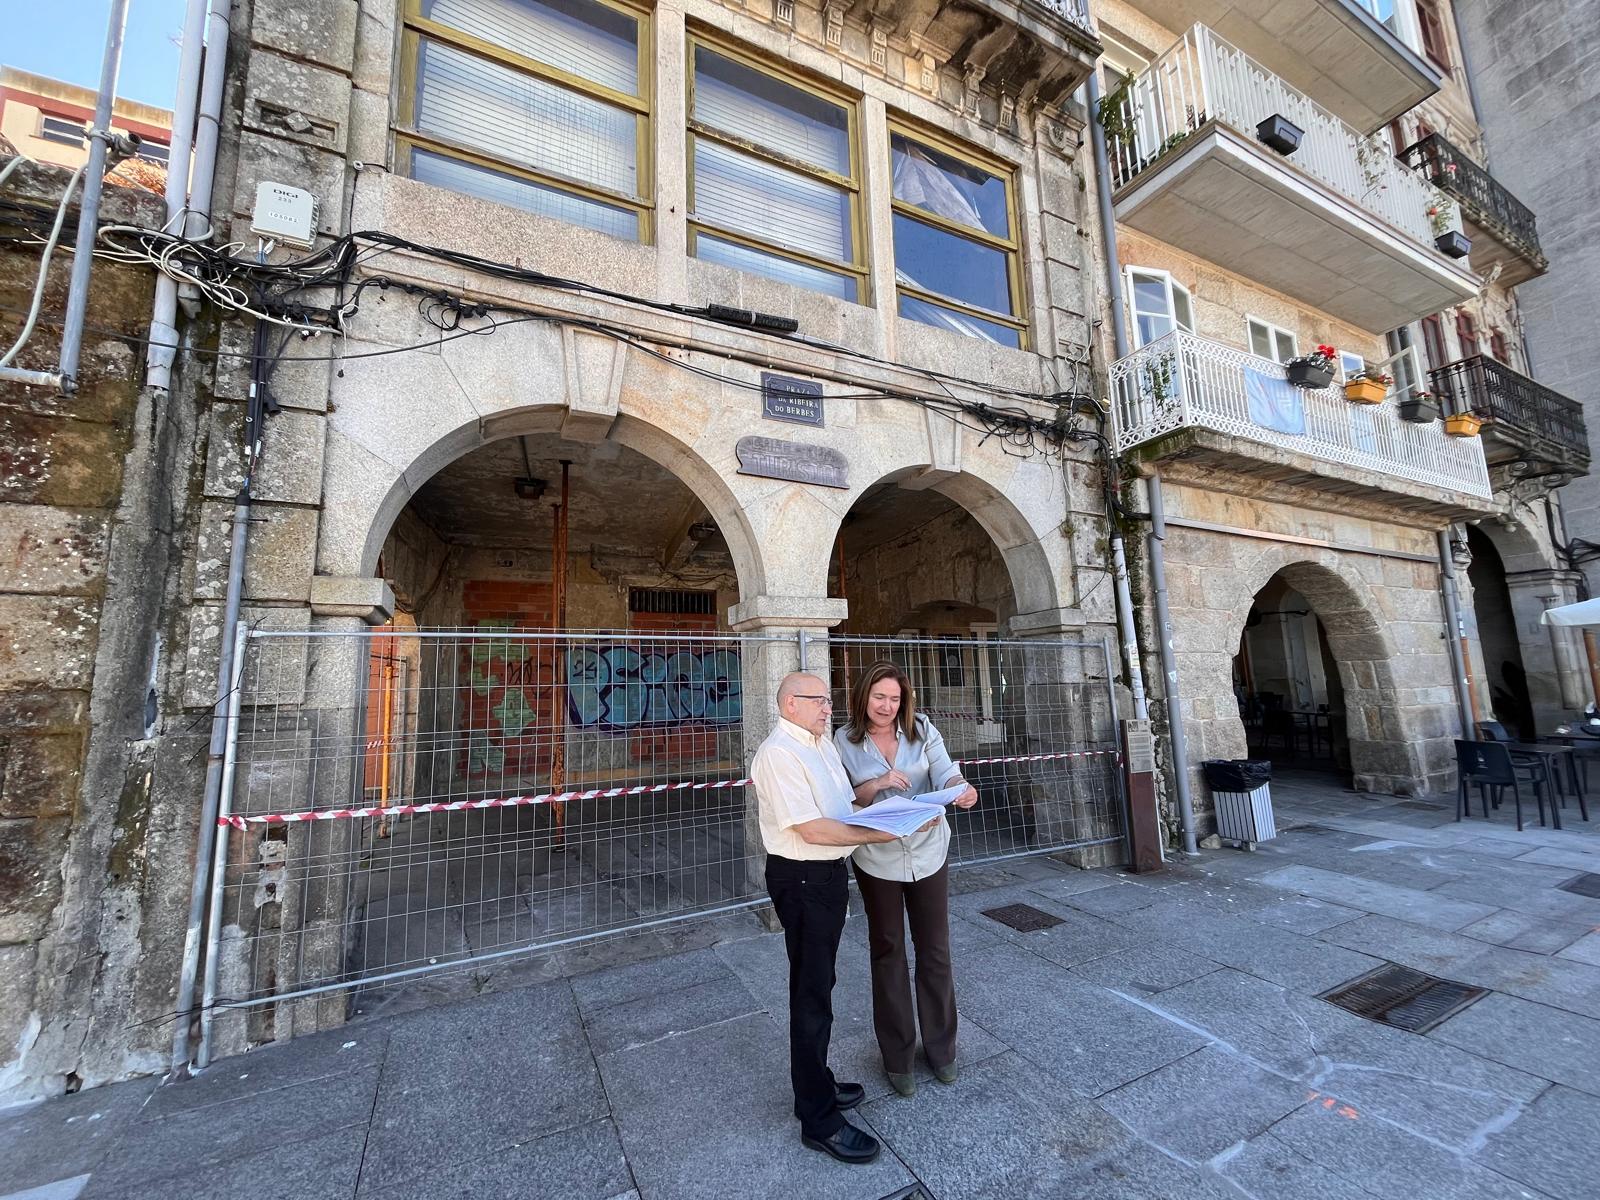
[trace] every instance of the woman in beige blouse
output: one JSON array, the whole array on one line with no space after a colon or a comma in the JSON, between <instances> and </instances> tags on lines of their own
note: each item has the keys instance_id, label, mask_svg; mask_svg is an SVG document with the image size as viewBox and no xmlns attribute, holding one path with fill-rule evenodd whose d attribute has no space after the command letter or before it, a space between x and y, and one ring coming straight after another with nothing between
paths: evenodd
<instances>
[{"instance_id":1,"label":"woman in beige blouse","mask_svg":"<svg viewBox=\"0 0 1600 1200\"><path fill-rule=\"evenodd\" d=\"M892 842L860 846L852 859L868 920L875 1029L888 1079L899 1094L910 1097L916 1090L913 1059L919 1023L928 1064L942 1083L955 1082L957 1015L949 945L947 853L951 834L948 822L942 816L932 828ZM911 682L896 664L881 660L867 668L851 690L848 722L834 733L835 742L854 789L857 807L891 795L913 796L965 783L929 719L916 713ZM916 954L915 1008L909 974L905 935L908 921ZM954 804L967 809L977 802L977 792L969 785Z\"/></svg>"}]
</instances>

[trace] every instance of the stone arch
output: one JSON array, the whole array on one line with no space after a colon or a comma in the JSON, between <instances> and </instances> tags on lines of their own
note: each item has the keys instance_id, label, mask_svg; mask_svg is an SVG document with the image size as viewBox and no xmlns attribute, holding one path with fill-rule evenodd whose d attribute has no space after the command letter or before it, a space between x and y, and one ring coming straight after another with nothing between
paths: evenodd
<instances>
[{"instance_id":1,"label":"stone arch","mask_svg":"<svg viewBox=\"0 0 1600 1200\"><path fill-rule=\"evenodd\" d=\"M888 471L852 491L836 509L836 518L815 531L819 560L825 573L830 552L845 520L856 502L883 483L938 493L969 515L993 544L1005 566L1018 615L1055 612L1064 607L1062 593L1064 563L1060 553L1051 554L1049 535L1057 533L1059 520L1044 528L1036 516L1032 517L994 483L971 469L940 473L932 483L923 483L925 467L911 466Z\"/></svg>"},{"instance_id":2,"label":"stone arch","mask_svg":"<svg viewBox=\"0 0 1600 1200\"><path fill-rule=\"evenodd\" d=\"M1309 558L1302 546L1274 546L1240 568L1228 625L1234 646L1242 635L1255 597L1275 578L1280 578L1307 600L1320 623L1342 683L1353 780L1357 789L1407 795L1427 790L1438 765L1430 761L1444 750L1424 751L1423 739L1443 737L1448 731L1438 710L1449 710L1447 665L1437 681L1416 678L1404 658L1371 582L1354 561L1329 550ZM1407 701L1402 692L1419 693L1436 681L1446 694L1424 704L1419 700ZM1229 713L1238 746L1244 744L1244 729L1236 713ZM1382 571L1376 558L1370 566Z\"/></svg>"},{"instance_id":3,"label":"stone arch","mask_svg":"<svg viewBox=\"0 0 1600 1200\"><path fill-rule=\"evenodd\" d=\"M324 512L323 544L351 543L351 535L359 529L359 563L351 566L352 573L374 575L385 539L400 513L429 478L460 457L492 442L518 436L562 435L567 409L563 404L531 404L497 412L492 421L470 420L444 432L401 470L375 504L332 506ZM679 438L637 417L619 414L606 436L656 463L677 477L704 505L721 530L732 555L742 598L762 592L766 573L758 542L740 503L716 469Z\"/></svg>"}]
</instances>

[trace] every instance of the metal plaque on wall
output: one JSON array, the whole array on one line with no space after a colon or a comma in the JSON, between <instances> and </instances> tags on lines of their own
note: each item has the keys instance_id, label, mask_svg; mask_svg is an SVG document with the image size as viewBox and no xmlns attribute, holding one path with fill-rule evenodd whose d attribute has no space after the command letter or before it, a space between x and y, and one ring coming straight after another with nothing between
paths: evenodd
<instances>
[{"instance_id":1,"label":"metal plaque on wall","mask_svg":"<svg viewBox=\"0 0 1600 1200\"><path fill-rule=\"evenodd\" d=\"M823 395L822 385L816 382L788 377L769 372L761 372L763 416L770 419L806 424L819 427L824 426Z\"/></svg>"},{"instance_id":2,"label":"metal plaque on wall","mask_svg":"<svg viewBox=\"0 0 1600 1200\"><path fill-rule=\"evenodd\" d=\"M844 489L848 488L846 459L842 453L829 448L757 436L746 436L739 439L735 448L739 463L738 473L749 475Z\"/></svg>"}]
</instances>

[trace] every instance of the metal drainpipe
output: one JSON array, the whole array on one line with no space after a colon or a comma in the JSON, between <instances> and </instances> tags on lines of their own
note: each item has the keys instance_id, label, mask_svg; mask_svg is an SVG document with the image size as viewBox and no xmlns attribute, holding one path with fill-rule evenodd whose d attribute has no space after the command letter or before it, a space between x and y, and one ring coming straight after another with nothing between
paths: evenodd
<instances>
[{"instance_id":1,"label":"metal drainpipe","mask_svg":"<svg viewBox=\"0 0 1600 1200\"><path fill-rule=\"evenodd\" d=\"M108 25L79 217L60 352L60 389L69 394L76 391L76 377L81 351L83 332L108 146L112 138L111 126L115 94L119 77L128 4L126 0L113 0Z\"/></svg>"},{"instance_id":2,"label":"metal drainpipe","mask_svg":"<svg viewBox=\"0 0 1600 1200\"><path fill-rule=\"evenodd\" d=\"M188 0L183 30L165 197L167 228L175 228L188 203L192 151L199 99L203 36L209 0ZM152 312L145 386L162 394L170 392L172 367L178 343L176 326L177 282L162 273L157 277ZM217 97L220 112L220 90Z\"/></svg>"},{"instance_id":3,"label":"metal drainpipe","mask_svg":"<svg viewBox=\"0 0 1600 1200\"><path fill-rule=\"evenodd\" d=\"M169 1082L189 1076L191 1015L199 972L207 902L212 893L213 858L218 837L217 818L221 803L228 732L227 715L235 672L234 665L252 502L250 474L265 415L262 379L266 341L264 325L258 322L254 331L244 453L247 472L234 504L229 564L217 676L217 698L213 708L205 783L200 814L185 942L181 964Z\"/></svg>"},{"instance_id":4,"label":"metal drainpipe","mask_svg":"<svg viewBox=\"0 0 1600 1200\"><path fill-rule=\"evenodd\" d=\"M1171 633L1171 623L1164 566L1165 521L1160 474L1154 471L1146 480L1151 521L1149 548L1153 596L1159 632L1159 643L1174 764L1174 781L1184 853L1198 854L1189 782L1187 745L1181 709L1181 697ZM1109 159L1103 129L1094 117L1101 95L1098 77L1091 72L1088 84L1091 138L1094 154L1099 215L1105 239L1114 341L1119 359L1132 351L1124 314L1120 261L1110 183ZM1121 561L1120 542L1113 523L1114 552L1119 570L1117 582L1119 610L1127 604L1128 640L1136 648L1125 564Z\"/></svg>"},{"instance_id":5,"label":"metal drainpipe","mask_svg":"<svg viewBox=\"0 0 1600 1200\"><path fill-rule=\"evenodd\" d=\"M1448 625L1446 640L1449 646L1464 740L1477 740L1471 716L1473 708L1469 673L1462 647L1466 635L1460 612L1455 569L1451 547L1451 528L1438 532L1442 590Z\"/></svg>"},{"instance_id":6,"label":"metal drainpipe","mask_svg":"<svg viewBox=\"0 0 1600 1200\"><path fill-rule=\"evenodd\" d=\"M205 40L204 66L194 143L194 159L189 192L189 212L183 226L184 237L194 238L210 237L211 232L210 213L227 61L231 0L213 0Z\"/></svg>"},{"instance_id":7,"label":"metal drainpipe","mask_svg":"<svg viewBox=\"0 0 1600 1200\"><path fill-rule=\"evenodd\" d=\"M1136 720L1148 721L1148 704L1134 614L1123 537L1108 502L1108 514L1118 619ZM1093 134L1091 140L1099 193L1100 216L1107 240L1107 254L1111 264L1110 277L1114 338L1119 357L1123 354L1127 339L1120 284L1120 270L1117 264L1116 238L1108 188L1109 168L1103 132L1092 118ZM1089 109L1093 115L1101 96L1097 75L1091 73L1088 83ZM1114 495L1115 481L1107 478L1107 501Z\"/></svg>"}]
</instances>

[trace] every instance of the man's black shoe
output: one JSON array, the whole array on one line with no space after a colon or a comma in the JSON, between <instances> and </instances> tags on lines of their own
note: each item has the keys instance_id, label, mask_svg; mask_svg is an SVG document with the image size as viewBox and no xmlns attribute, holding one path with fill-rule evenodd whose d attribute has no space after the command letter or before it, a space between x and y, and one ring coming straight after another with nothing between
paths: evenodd
<instances>
[{"instance_id":1,"label":"man's black shoe","mask_svg":"<svg viewBox=\"0 0 1600 1200\"><path fill-rule=\"evenodd\" d=\"M857 1083L835 1083L835 1090L836 1107L841 1111L850 1110L861 1104L865 1096L864 1086Z\"/></svg>"},{"instance_id":2,"label":"man's black shoe","mask_svg":"<svg viewBox=\"0 0 1600 1200\"><path fill-rule=\"evenodd\" d=\"M877 1139L846 1122L842 1127L831 1136L825 1139L814 1138L802 1133L801 1141L807 1147L827 1153L842 1162L849 1164L866 1164L876 1160L880 1151L880 1145Z\"/></svg>"}]
</instances>

